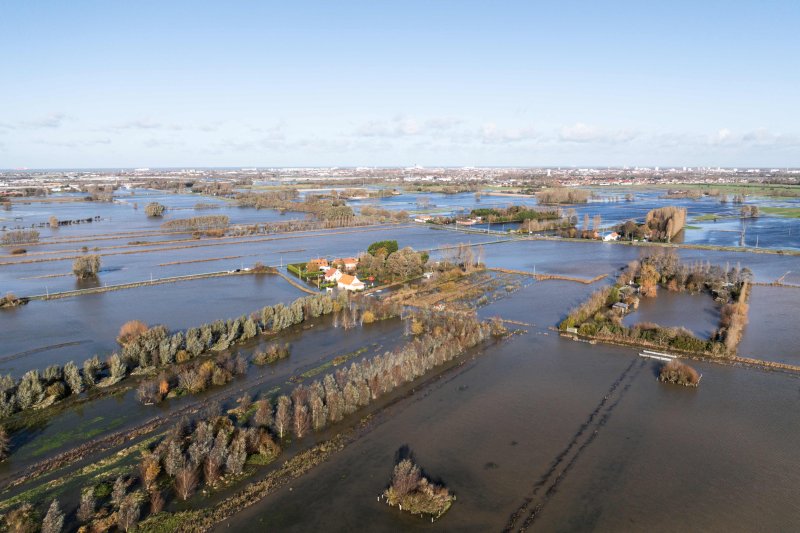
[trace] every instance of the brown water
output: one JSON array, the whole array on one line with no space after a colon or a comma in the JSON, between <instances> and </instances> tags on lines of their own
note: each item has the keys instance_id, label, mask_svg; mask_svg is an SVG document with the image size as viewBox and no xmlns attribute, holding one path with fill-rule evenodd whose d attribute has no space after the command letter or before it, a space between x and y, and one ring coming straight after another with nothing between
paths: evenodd
<instances>
[{"instance_id":1,"label":"brown water","mask_svg":"<svg viewBox=\"0 0 800 533\"><path fill-rule=\"evenodd\" d=\"M749 299L749 322L745 329L743 337L738 348L738 353L745 356L800 365L800 331L797 327L798 315L800 308L800 289L762 286L753 286Z\"/></svg>"},{"instance_id":2,"label":"brown water","mask_svg":"<svg viewBox=\"0 0 800 533\"><path fill-rule=\"evenodd\" d=\"M718 327L720 315L719 306L710 295L705 293L695 294L672 292L660 288L657 298L641 298L638 309L625 316L622 323L627 326L631 326L637 323L652 322L664 327L684 327L702 339L708 339Z\"/></svg>"},{"instance_id":3,"label":"brown water","mask_svg":"<svg viewBox=\"0 0 800 533\"><path fill-rule=\"evenodd\" d=\"M794 456L800 439L797 410L800 405L800 381L791 376L702 363L695 364L704 377L699 390L660 384L655 379L658 363L637 358L635 350L580 343L533 331L492 348L471 363L385 413L376 428L323 465L217 528L256 531L271 529L285 531L392 531L425 529L445 531L499 531L529 498L531 502L514 526L520 528L533 508L539 509L529 527L540 530L795 530L800 522L800 506L794 494L800 475ZM395 453L407 445L425 470L453 490L458 498L448 515L433 525L375 501L390 479ZM539 282L484 311L528 322L545 322L553 317L549 304L574 285ZM681 511L670 512L670 503Z\"/></svg>"}]
</instances>

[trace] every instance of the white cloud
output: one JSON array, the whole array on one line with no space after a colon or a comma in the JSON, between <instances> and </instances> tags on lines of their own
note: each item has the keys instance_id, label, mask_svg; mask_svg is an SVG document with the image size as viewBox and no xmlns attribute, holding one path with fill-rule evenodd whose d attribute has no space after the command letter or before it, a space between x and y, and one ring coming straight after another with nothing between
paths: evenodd
<instances>
[{"instance_id":1,"label":"white cloud","mask_svg":"<svg viewBox=\"0 0 800 533\"><path fill-rule=\"evenodd\" d=\"M362 137L403 137L416 135L421 133L423 129L417 120L412 118L406 118L402 116L397 116L390 120L372 120L363 124L356 129L355 134Z\"/></svg>"},{"instance_id":2,"label":"white cloud","mask_svg":"<svg viewBox=\"0 0 800 533\"><path fill-rule=\"evenodd\" d=\"M579 122L571 126L565 126L560 129L559 134L559 140L564 142L585 143L607 143L612 144L625 143L630 141L637 137L636 133L630 130L605 130L592 125Z\"/></svg>"},{"instance_id":3,"label":"white cloud","mask_svg":"<svg viewBox=\"0 0 800 533\"><path fill-rule=\"evenodd\" d=\"M525 128L500 128L494 123L485 123L481 129L480 134L481 142L485 144L503 144L523 141L540 138L540 135L534 129L529 127Z\"/></svg>"}]
</instances>

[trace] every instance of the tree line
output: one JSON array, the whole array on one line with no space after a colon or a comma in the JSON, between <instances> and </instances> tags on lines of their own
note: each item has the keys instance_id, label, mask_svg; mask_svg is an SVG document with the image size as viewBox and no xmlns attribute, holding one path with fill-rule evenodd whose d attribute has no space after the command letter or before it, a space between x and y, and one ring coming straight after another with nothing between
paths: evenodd
<instances>
[{"instance_id":1,"label":"tree line","mask_svg":"<svg viewBox=\"0 0 800 533\"><path fill-rule=\"evenodd\" d=\"M163 369L192 360L203 354L223 351L235 343L246 341L260 334L275 333L307 320L341 310L347 304L347 294L341 294L336 297L322 294L302 297L287 305L280 303L273 306L266 306L253 314L226 321L222 320L170 334L164 326L155 326L132 336L125 337L120 351L113 353L102 362L97 355L85 360L81 369L72 360L63 366L51 365L42 371L35 369L27 372L16 381L9 374L0 378L0 418L6 418L17 412L48 406L72 395L78 395L91 387L108 387L121 381L135 371Z\"/></svg>"},{"instance_id":2,"label":"tree line","mask_svg":"<svg viewBox=\"0 0 800 533\"><path fill-rule=\"evenodd\" d=\"M40 235L39 231L32 229L20 229L16 230L12 230L5 232L0 240L0 244L7 245L22 244L26 244L39 242Z\"/></svg>"},{"instance_id":3,"label":"tree line","mask_svg":"<svg viewBox=\"0 0 800 533\"><path fill-rule=\"evenodd\" d=\"M163 223L161 227L166 230L189 231L200 231L214 229L226 229L229 225L229 217L226 215L207 215L194 217L170 220Z\"/></svg>"},{"instance_id":4,"label":"tree line","mask_svg":"<svg viewBox=\"0 0 800 533\"><path fill-rule=\"evenodd\" d=\"M76 516L78 523L92 528L107 529L115 526L124 531L133 529L141 518L146 504L151 515L159 514L170 500L187 501L202 486L213 489L245 476L247 464L268 464L281 454L280 442L286 438L301 439L340 421L378 398L423 375L431 369L448 361L484 340L491 327L474 316L423 314L415 317L424 326L423 331L403 346L384 354L352 363L349 368L341 368L308 385L298 385L290 393L281 395L272 402L268 397L253 401L247 393L239 399L237 407L222 415L218 406L212 406L204 416L192 423L185 422L178 425L167 435L144 452L136 470L82 490ZM427 488L421 477L401 496L422 495L441 514L441 503L449 494L432 484ZM28 502L9 512L6 520L11 528L21 523L39 524L34 507ZM56 499L50 506L58 511L50 517L62 528L64 516Z\"/></svg>"}]
</instances>

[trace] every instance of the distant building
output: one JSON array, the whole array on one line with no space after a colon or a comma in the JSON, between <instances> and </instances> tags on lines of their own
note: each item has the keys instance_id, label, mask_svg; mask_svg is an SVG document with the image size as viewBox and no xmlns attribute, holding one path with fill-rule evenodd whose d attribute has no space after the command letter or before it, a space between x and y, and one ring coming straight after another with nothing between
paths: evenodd
<instances>
[{"instance_id":1,"label":"distant building","mask_svg":"<svg viewBox=\"0 0 800 533\"><path fill-rule=\"evenodd\" d=\"M623 314L627 313L629 309L629 305L625 303L621 302L617 302L612 305L612 309L619 312Z\"/></svg>"},{"instance_id":2,"label":"distant building","mask_svg":"<svg viewBox=\"0 0 800 533\"><path fill-rule=\"evenodd\" d=\"M619 240L620 236L617 232L612 232L608 234L607 234L603 237L603 241L607 242L611 241L615 241Z\"/></svg>"}]
</instances>

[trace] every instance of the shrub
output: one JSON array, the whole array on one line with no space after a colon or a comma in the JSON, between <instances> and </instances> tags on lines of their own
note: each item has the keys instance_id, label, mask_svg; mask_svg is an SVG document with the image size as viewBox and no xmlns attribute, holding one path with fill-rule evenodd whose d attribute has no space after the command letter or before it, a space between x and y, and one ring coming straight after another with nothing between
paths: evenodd
<instances>
[{"instance_id":1,"label":"shrub","mask_svg":"<svg viewBox=\"0 0 800 533\"><path fill-rule=\"evenodd\" d=\"M677 360L671 360L662 366L659 376L660 381L687 386L698 386L700 380L700 376L697 371L688 365Z\"/></svg>"},{"instance_id":2,"label":"shrub","mask_svg":"<svg viewBox=\"0 0 800 533\"><path fill-rule=\"evenodd\" d=\"M290 356L290 347L289 343L282 345L277 343L273 343L268 345L265 351L256 351L253 356L253 361L255 364L262 365L271 363Z\"/></svg>"},{"instance_id":3,"label":"shrub","mask_svg":"<svg viewBox=\"0 0 800 533\"><path fill-rule=\"evenodd\" d=\"M362 315L362 323L366 324L370 324L374 322L375 320L375 316L373 312L369 310L366 310Z\"/></svg>"},{"instance_id":4,"label":"shrub","mask_svg":"<svg viewBox=\"0 0 800 533\"><path fill-rule=\"evenodd\" d=\"M409 459L405 459L398 463L395 467L391 484L384 494L389 504L399 506L403 510L413 514L426 514L436 518L444 514L452 504L454 498L446 488L436 485L422 475L418 466Z\"/></svg>"},{"instance_id":5,"label":"shrub","mask_svg":"<svg viewBox=\"0 0 800 533\"><path fill-rule=\"evenodd\" d=\"M117 342L122 345L125 345L134 340L148 330L148 326L144 323L138 320L131 320L122 325L117 338Z\"/></svg>"},{"instance_id":6,"label":"shrub","mask_svg":"<svg viewBox=\"0 0 800 533\"><path fill-rule=\"evenodd\" d=\"M158 217L162 216L167 207L159 203L155 202L152 202L147 204L145 208L145 212L148 217Z\"/></svg>"},{"instance_id":7,"label":"shrub","mask_svg":"<svg viewBox=\"0 0 800 533\"><path fill-rule=\"evenodd\" d=\"M99 271L101 262L99 255L93 254L76 258L73 263L73 274L79 279L86 279L95 277Z\"/></svg>"}]
</instances>

